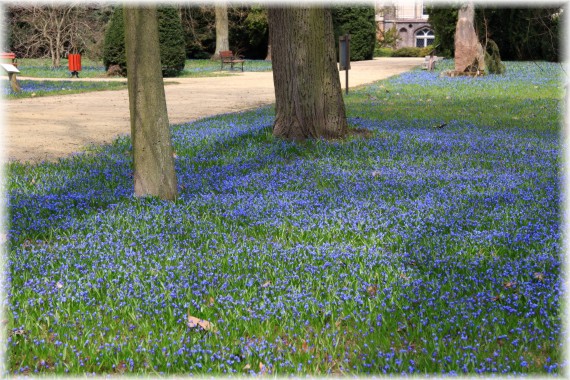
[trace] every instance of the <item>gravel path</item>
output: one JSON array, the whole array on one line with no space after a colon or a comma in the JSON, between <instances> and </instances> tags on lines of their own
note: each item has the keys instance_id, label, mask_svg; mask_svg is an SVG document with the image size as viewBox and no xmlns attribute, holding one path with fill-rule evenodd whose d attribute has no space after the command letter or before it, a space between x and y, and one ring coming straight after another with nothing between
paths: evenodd
<instances>
[{"instance_id":1,"label":"gravel path","mask_svg":"<svg viewBox=\"0 0 570 380\"><path fill-rule=\"evenodd\" d=\"M41 97L4 101L5 120L3 161L40 162L44 160L52 161L82 150L86 145L108 143L114 140L117 136L129 134L130 128L127 90L112 90L70 95ZM249 109L273 103L275 99L272 72L237 72L233 76L194 78L179 78L165 79L165 89L170 124L182 123L213 115ZM349 74L349 88L370 83L410 70L423 62L423 58L377 58L371 61L352 62ZM341 83L344 91L345 81L345 72L340 72ZM109 80L80 78L80 80Z\"/></svg>"}]
</instances>

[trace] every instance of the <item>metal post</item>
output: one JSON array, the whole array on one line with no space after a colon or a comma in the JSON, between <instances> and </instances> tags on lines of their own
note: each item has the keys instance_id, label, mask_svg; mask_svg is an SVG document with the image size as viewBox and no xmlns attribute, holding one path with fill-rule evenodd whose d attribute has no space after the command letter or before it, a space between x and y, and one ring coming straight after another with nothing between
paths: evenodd
<instances>
[{"instance_id":1,"label":"metal post","mask_svg":"<svg viewBox=\"0 0 570 380\"><path fill-rule=\"evenodd\" d=\"M345 73L346 84L345 86L346 92L347 95L349 91L349 80L348 82L349 77L348 73L348 69L344 71L346 72Z\"/></svg>"},{"instance_id":2,"label":"metal post","mask_svg":"<svg viewBox=\"0 0 570 380\"><path fill-rule=\"evenodd\" d=\"M339 71L345 70L346 94L348 94L348 71L350 68L350 36L351 35L347 34L339 37Z\"/></svg>"}]
</instances>

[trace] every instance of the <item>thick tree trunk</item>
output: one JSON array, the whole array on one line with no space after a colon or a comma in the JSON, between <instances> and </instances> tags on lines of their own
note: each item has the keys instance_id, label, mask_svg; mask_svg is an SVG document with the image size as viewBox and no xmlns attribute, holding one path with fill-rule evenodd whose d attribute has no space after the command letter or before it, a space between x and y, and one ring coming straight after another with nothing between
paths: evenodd
<instances>
[{"instance_id":1,"label":"thick tree trunk","mask_svg":"<svg viewBox=\"0 0 570 380\"><path fill-rule=\"evenodd\" d=\"M218 59L220 56L220 51L225 51L229 50L229 43L228 14L227 5L225 2L215 3L215 18L216 40L216 47L214 55L211 59Z\"/></svg>"},{"instance_id":2,"label":"thick tree trunk","mask_svg":"<svg viewBox=\"0 0 570 380\"><path fill-rule=\"evenodd\" d=\"M150 5L132 6L127 5L124 10L125 26L125 36L131 127L131 134L133 149L134 173L134 187L136 196L157 196L162 199L171 200L175 199L177 195L177 184L166 103L161 68L156 8Z\"/></svg>"},{"instance_id":3,"label":"thick tree trunk","mask_svg":"<svg viewBox=\"0 0 570 380\"><path fill-rule=\"evenodd\" d=\"M455 71L460 73L467 71L472 72L485 70L484 49L480 43L474 25L475 12L473 2L466 2L460 9L458 15L458 20L455 35Z\"/></svg>"},{"instance_id":4,"label":"thick tree trunk","mask_svg":"<svg viewBox=\"0 0 570 380\"><path fill-rule=\"evenodd\" d=\"M276 118L273 130L274 136L287 139L300 140L311 138L337 139L345 137L348 132L345 110L336 60L335 44L331 14L330 10L319 6L309 7L299 7L291 5L284 5L277 8L270 8L268 14L269 20L272 62L276 102Z\"/></svg>"}]
</instances>

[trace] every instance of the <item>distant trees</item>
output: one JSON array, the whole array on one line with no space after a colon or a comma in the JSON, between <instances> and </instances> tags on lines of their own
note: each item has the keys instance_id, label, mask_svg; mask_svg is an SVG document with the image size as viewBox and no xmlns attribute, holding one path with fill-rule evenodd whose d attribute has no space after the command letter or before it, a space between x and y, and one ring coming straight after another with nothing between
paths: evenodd
<instances>
[{"instance_id":1,"label":"distant trees","mask_svg":"<svg viewBox=\"0 0 570 380\"><path fill-rule=\"evenodd\" d=\"M228 5L227 9L228 25L229 49L237 51L249 58L256 59L264 58L267 53L268 35L267 10L259 5L246 6L242 5ZM209 58L216 53L216 18L214 6L193 4L181 6L182 20L186 42L186 50L188 58Z\"/></svg>"},{"instance_id":2,"label":"distant trees","mask_svg":"<svg viewBox=\"0 0 570 380\"><path fill-rule=\"evenodd\" d=\"M476 8L475 21L480 40L484 43L486 39L491 39L497 44L502 60L532 60L539 59L558 62L561 58L561 16L562 2L559 7L554 4L542 8L533 7L507 8L503 6L478 5ZM439 53L446 56L454 56L454 36L457 17L458 7L439 5L428 8L429 20L434 30Z\"/></svg>"},{"instance_id":3,"label":"distant trees","mask_svg":"<svg viewBox=\"0 0 570 380\"><path fill-rule=\"evenodd\" d=\"M105 24L108 18L108 7L102 6L91 6L79 4L25 4L19 5L11 5L6 8L7 35L9 48L21 57L51 57L52 67L60 67L62 58L69 52L75 52L88 53L96 49L102 37Z\"/></svg>"},{"instance_id":4,"label":"distant trees","mask_svg":"<svg viewBox=\"0 0 570 380\"><path fill-rule=\"evenodd\" d=\"M185 44L182 26L179 14L176 8L168 6L162 6L157 9L159 30L160 56L162 67L163 76L167 77L178 75L184 68L186 55L185 52ZM107 71L111 65L117 65L120 69L122 75L126 75L127 68L126 64L125 47L124 16L122 7L116 7L106 32L103 56L103 62Z\"/></svg>"},{"instance_id":5,"label":"distant trees","mask_svg":"<svg viewBox=\"0 0 570 380\"><path fill-rule=\"evenodd\" d=\"M124 23L131 129L131 136L133 148L134 189L136 196L156 196L170 201L177 197L177 184L171 140L161 68L158 19L156 7L148 5L143 6L124 6Z\"/></svg>"},{"instance_id":6,"label":"distant trees","mask_svg":"<svg viewBox=\"0 0 570 380\"><path fill-rule=\"evenodd\" d=\"M276 116L273 129L274 136L292 140L303 140L309 138L337 139L347 136L348 129L337 66L331 11L320 6L295 7L287 5L272 7L268 10L272 51L273 73L276 98Z\"/></svg>"}]
</instances>

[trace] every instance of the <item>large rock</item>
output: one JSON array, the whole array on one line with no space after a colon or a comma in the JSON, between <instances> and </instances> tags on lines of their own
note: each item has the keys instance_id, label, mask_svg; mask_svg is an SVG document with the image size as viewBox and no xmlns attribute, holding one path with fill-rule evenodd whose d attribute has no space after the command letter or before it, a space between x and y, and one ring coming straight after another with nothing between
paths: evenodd
<instances>
[{"instance_id":1,"label":"large rock","mask_svg":"<svg viewBox=\"0 0 570 380\"><path fill-rule=\"evenodd\" d=\"M478 39L474 26L474 7L472 1L460 7L455 36L455 72L479 72L485 70L484 50Z\"/></svg>"}]
</instances>

